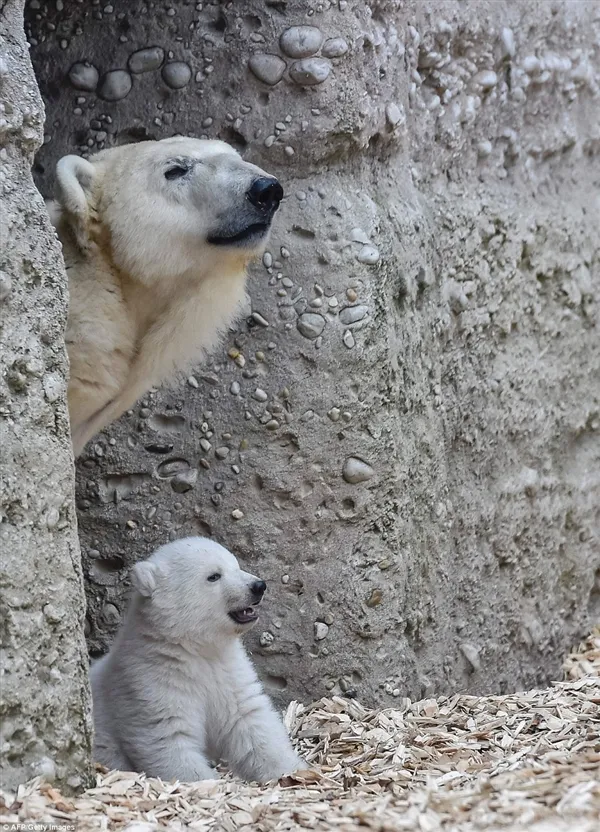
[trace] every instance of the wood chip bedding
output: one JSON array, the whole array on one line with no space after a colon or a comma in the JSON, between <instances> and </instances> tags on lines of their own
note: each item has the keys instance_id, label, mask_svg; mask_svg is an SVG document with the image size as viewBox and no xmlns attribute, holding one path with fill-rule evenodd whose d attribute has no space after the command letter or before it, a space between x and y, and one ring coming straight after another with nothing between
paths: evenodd
<instances>
[{"instance_id":1,"label":"wood chip bedding","mask_svg":"<svg viewBox=\"0 0 600 832\"><path fill-rule=\"evenodd\" d=\"M58 789L38 778L20 787L15 795L0 791L0 829L3 824L45 823L48 829L151 831L163 829L211 832L290 832L304 829L331 832L374 830L381 832L479 832L600 832L600 627L566 659L563 680L547 688L501 696L480 697L461 695L419 701L399 700L397 707L369 710L355 701L332 697L307 706L292 701L284 717L300 752L314 769L265 787L243 783L226 776L220 781L169 784L134 773L98 771L95 787L74 798L63 796Z\"/></svg>"}]
</instances>

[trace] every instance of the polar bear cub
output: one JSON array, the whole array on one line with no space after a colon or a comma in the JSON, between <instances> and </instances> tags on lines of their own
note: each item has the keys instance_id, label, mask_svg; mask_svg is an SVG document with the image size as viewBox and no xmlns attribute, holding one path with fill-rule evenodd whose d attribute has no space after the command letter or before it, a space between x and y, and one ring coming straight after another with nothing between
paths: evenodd
<instances>
[{"instance_id":1,"label":"polar bear cub","mask_svg":"<svg viewBox=\"0 0 600 832\"><path fill-rule=\"evenodd\" d=\"M127 614L109 653L91 666L95 737L95 760L111 768L138 771L167 780L193 781L218 778L208 760L225 760L236 774L245 779L265 782L306 767L295 753L282 721L264 692L240 638L258 620L257 608L267 586L262 580L241 570L235 557L222 546L206 538L190 537L160 547L147 561L138 563L131 574L135 590Z\"/></svg>"},{"instance_id":2,"label":"polar bear cub","mask_svg":"<svg viewBox=\"0 0 600 832\"><path fill-rule=\"evenodd\" d=\"M143 394L187 366L203 359L217 345L220 334L231 324L245 298L246 268L251 260L264 251L272 221L284 193L278 180L242 158L225 142L175 137L106 149L86 159L71 155L61 158L56 168L57 200L47 205L62 245L69 282L69 311L65 338L70 364L68 399L74 450L77 456L90 438L134 405Z\"/></svg>"}]
</instances>

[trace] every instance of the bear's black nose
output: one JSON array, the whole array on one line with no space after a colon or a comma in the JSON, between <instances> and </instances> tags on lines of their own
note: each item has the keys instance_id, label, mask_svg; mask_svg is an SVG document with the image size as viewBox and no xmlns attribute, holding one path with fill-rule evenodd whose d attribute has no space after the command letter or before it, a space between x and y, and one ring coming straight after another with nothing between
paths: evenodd
<instances>
[{"instance_id":1,"label":"bear's black nose","mask_svg":"<svg viewBox=\"0 0 600 832\"><path fill-rule=\"evenodd\" d=\"M266 589L266 583L262 580L257 580L252 583L251 587L251 591L254 597L261 599Z\"/></svg>"},{"instance_id":2,"label":"bear's black nose","mask_svg":"<svg viewBox=\"0 0 600 832\"><path fill-rule=\"evenodd\" d=\"M283 197L283 189L277 179L261 177L255 180L247 192L247 198L254 206L262 210L273 212L278 208L279 204Z\"/></svg>"}]
</instances>

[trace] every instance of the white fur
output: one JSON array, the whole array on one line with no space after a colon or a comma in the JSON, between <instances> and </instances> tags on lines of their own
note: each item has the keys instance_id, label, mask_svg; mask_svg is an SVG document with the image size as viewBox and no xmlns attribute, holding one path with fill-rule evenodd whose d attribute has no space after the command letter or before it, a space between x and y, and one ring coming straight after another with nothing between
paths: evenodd
<instances>
[{"instance_id":1,"label":"white fur","mask_svg":"<svg viewBox=\"0 0 600 832\"><path fill-rule=\"evenodd\" d=\"M63 157L57 165L57 201L49 204L49 212L61 240L69 279L70 301L66 340L71 368L69 403L73 444L76 456L96 433L132 406L145 392L187 366L204 358L233 320L245 298L246 267L252 258L263 252L267 236L243 246L213 246L206 239L217 229L227 226L232 217L251 216L252 209L245 195L255 178L269 175L241 159L234 149L222 142L177 137L155 142L147 142L104 150L87 160L74 156ZM189 176L169 181L165 174L174 159L194 160Z\"/></svg>"},{"instance_id":2,"label":"white fur","mask_svg":"<svg viewBox=\"0 0 600 832\"><path fill-rule=\"evenodd\" d=\"M283 723L265 694L242 644L240 635L249 625L237 625L227 613L252 604L249 587L257 578L241 570L234 556L217 543L197 536L166 544L133 570L134 593L126 617L109 653L91 667L95 731L95 759L110 768L145 772L150 776L187 781L218 778L209 761L225 760L235 773L244 779L266 782L305 767L293 750ZM216 572L222 577L214 583L206 579Z\"/></svg>"}]
</instances>

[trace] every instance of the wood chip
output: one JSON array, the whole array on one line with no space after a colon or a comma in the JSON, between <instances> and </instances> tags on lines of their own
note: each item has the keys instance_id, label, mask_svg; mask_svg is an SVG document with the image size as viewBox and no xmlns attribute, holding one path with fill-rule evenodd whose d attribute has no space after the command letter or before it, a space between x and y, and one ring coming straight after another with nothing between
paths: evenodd
<instances>
[{"instance_id":1,"label":"wood chip","mask_svg":"<svg viewBox=\"0 0 600 832\"><path fill-rule=\"evenodd\" d=\"M129 772L108 772L98 766L96 786L76 798L65 798L58 789L37 778L19 787L16 795L0 791L0 811L3 824L30 823L75 824L78 832L110 829L143 832L196 830L200 832L294 832L308 828L324 832L501 832L597 832L600 828L600 627L568 657L564 664L565 679L547 688L500 696L475 697L458 695L414 702L400 698L397 709L367 709L357 701L331 697L307 706L292 701L284 717L298 750L312 767L267 786L248 785L225 774L222 780L197 783L170 783Z\"/></svg>"}]
</instances>

